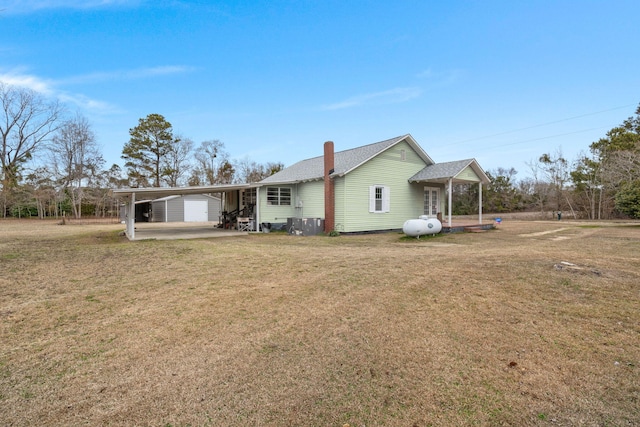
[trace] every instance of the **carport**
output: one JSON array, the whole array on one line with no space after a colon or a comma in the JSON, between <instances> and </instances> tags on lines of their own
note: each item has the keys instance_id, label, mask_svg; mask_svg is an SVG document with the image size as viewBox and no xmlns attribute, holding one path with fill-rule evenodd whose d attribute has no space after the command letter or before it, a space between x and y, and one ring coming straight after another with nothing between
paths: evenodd
<instances>
[{"instance_id":1,"label":"carport","mask_svg":"<svg viewBox=\"0 0 640 427\"><path fill-rule=\"evenodd\" d=\"M181 187L137 188L116 189L112 190L112 196L127 198L125 209L126 209L125 221L126 227L126 235L129 240L135 240L135 205L137 199L146 199L150 200L175 195L202 194L229 193L228 192L245 190L257 186L250 184L230 184L226 185L203 186L189 187ZM256 219L259 223L259 210L256 213ZM226 197L222 197L223 203ZM225 205L221 209L226 210ZM260 204L256 203L257 207Z\"/></svg>"}]
</instances>

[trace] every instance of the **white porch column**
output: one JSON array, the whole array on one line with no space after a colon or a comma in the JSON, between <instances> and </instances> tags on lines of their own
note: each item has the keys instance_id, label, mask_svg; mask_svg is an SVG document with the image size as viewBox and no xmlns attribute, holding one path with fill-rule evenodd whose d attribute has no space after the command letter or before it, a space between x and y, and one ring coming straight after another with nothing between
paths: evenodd
<instances>
[{"instance_id":1,"label":"white porch column","mask_svg":"<svg viewBox=\"0 0 640 427\"><path fill-rule=\"evenodd\" d=\"M482 192L482 182L479 182L479 223L482 224L482 207L483 203Z\"/></svg>"},{"instance_id":2,"label":"white porch column","mask_svg":"<svg viewBox=\"0 0 640 427\"><path fill-rule=\"evenodd\" d=\"M256 187L256 205L255 209L256 213L256 218L255 231L260 231L261 222L260 219L260 187Z\"/></svg>"},{"instance_id":3,"label":"white porch column","mask_svg":"<svg viewBox=\"0 0 640 427\"><path fill-rule=\"evenodd\" d=\"M448 188L448 226L452 228L452 178L449 179Z\"/></svg>"},{"instance_id":4,"label":"white porch column","mask_svg":"<svg viewBox=\"0 0 640 427\"><path fill-rule=\"evenodd\" d=\"M224 192L222 193L221 194L221 214L226 211L226 202L227 194L228 193ZM225 221L226 219L226 215L224 215L222 216L223 220L223 229L227 230L226 229L226 225Z\"/></svg>"},{"instance_id":5,"label":"white porch column","mask_svg":"<svg viewBox=\"0 0 640 427\"><path fill-rule=\"evenodd\" d=\"M135 202L136 198L135 196L135 192L132 192L130 199L126 221L126 234L130 241L135 239Z\"/></svg>"}]
</instances>

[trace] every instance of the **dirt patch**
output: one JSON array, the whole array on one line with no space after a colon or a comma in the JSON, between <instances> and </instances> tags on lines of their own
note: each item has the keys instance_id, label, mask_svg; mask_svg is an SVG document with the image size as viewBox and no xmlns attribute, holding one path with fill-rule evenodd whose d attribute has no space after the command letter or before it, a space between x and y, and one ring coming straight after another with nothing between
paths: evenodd
<instances>
[{"instance_id":1,"label":"dirt patch","mask_svg":"<svg viewBox=\"0 0 640 427\"><path fill-rule=\"evenodd\" d=\"M523 237L536 237L545 235L549 234L558 233L569 229L565 227L561 228L560 228L542 231L531 233L525 234L521 234L518 236Z\"/></svg>"}]
</instances>

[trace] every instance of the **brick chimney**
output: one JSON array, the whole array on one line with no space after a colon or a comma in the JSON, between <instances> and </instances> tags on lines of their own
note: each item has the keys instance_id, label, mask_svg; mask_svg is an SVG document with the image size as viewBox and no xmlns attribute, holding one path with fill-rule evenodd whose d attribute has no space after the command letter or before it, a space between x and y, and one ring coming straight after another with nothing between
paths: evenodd
<instances>
[{"instance_id":1,"label":"brick chimney","mask_svg":"<svg viewBox=\"0 0 640 427\"><path fill-rule=\"evenodd\" d=\"M334 183L330 176L334 171L334 144L331 140L324 143L324 201L325 217L324 230L327 234L335 229L335 206Z\"/></svg>"}]
</instances>

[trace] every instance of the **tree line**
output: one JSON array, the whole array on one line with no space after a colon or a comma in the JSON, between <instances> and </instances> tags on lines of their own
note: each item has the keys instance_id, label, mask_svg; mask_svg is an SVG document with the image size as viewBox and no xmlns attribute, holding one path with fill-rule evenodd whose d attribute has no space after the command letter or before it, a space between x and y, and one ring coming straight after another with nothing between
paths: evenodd
<instances>
[{"instance_id":1,"label":"tree line","mask_svg":"<svg viewBox=\"0 0 640 427\"><path fill-rule=\"evenodd\" d=\"M565 158L560 149L553 152L541 154L538 158L527 163L531 176L520 180L516 179L517 171L513 168L501 168L487 173L491 182L483 191L483 211L497 213L524 211L538 211L543 215L560 213L575 218L595 219L630 218L640 219L640 105L634 115L607 132L605 136L590 144L587 152L582 152L573 162ZM460 215L477 213L478 185L457 185L454 189L453 212Z\"/></svg>"},{"instance_id":2,"label":"tree line","mask_svg":"<svg viewBox=\"0 0 640 427\"><path fill-rule=\"evenodd\" d=\"M48 100L34 91L0 82L0 208L4 217L107 216L117 216L119 200L110 197L110 189L128 187L166 187L211 185L258 181L282 169L283 163L260 164L249 159L232 160L222 141L213 139L196 143L189 138L176 133L169 121L159 114L150 114L129 130L130 139L123 146L124 171L117 163L107 168L91 124L81 114L70 116L59 102ZM490 213L538 211L543 215L553 212L561 212L577 218L600 219L623 217L640 218L640 105L634 115L607 132L605 136L589 145L589 150L571 162L559 151L543 154L528 163L530 176L521 180L516 179L517 171L513 168L500 168L487 172L491 183L483 188L483 211ZM452 212L458 215L477 213L478 185L455 185Z\"/></svg>"},{"instance_id":3,"label":"tree line","mask_svg":"<svg viewBox=\"0 0 640 427\"><path fill-rule=\"evenodd\" d=\"M124 170L116 163L107 168L91 124L82 114L68 115L64 106L57 101L51 101L34 91L0 82L0 207L3 217L49 217L118 216L120 201L110 196L110 189L129 187L166 187L211 185L258 181L282 169L283 163L260 164L249 159L232 160L222 141L212 139L195 144L191 139L177 134L170 123L161 114L150 114L129 130L130 139L124 146L121 157L124 161Z\"/></svg>"}]
</instances>

